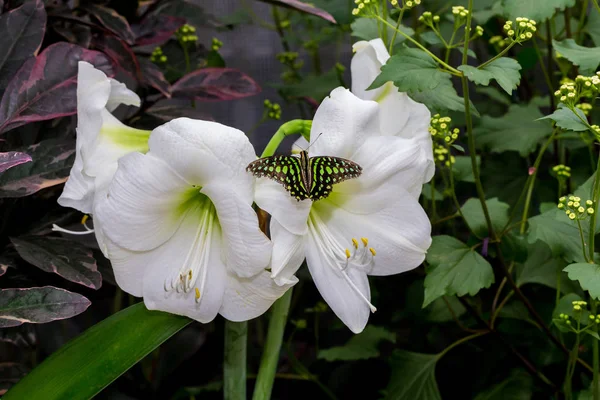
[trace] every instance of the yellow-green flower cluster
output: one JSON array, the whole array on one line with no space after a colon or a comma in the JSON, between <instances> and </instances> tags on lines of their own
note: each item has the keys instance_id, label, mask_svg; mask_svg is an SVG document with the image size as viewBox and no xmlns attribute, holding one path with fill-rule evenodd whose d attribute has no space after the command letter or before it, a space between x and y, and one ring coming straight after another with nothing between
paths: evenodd
<instances>
[{"instance_id":1,"label":"yellow-green flower cluster","mask_svg":"<svg viewBox=\"0 0 600 400\"><path fill-rule=\"evenodd\" d=\"M591 125L591 127L594 132L596 136L600 141L600 126L596 125Z\"/></svg>"},{"instance_id":2,"label":"yellow-green flower cluster","mask_svg":"<svg viewBox=\"0 0 600 400\"><path fill-rule=\"evenodd\" d=\"M507 46L508 44L507 40L503 37L499 35L497 35L490 38L489 42L491 45L498 46L499 49L501 49Z\"/></svg>"},{"instance_id":3,"label":"yellow-green flower cluster","mask_svg":"<svg viewBox=\"0 0 600 400\"><path fill-rule=\"evenodd\" d=\"M580 311L587 306L587 302L583 301L572 301L573 309L573 311L579 312Z\"/></svg>"},{"instance_id":4,"label":"yellow-green flower cluster","mask_svg":"<svg viewBox=\"0 0 600 400\"><path fill-rule=\"evenodd\" d=\"M435 114L431 120L430 123L429 131L433 138L441 141L449 145L453 143L457 139L460 132L458 128L451 129L451 123L452 121L450 117L441 117L440 114Z\"/></svg>"},{"instance_id":5,"label":"yellow-green flower cluster","mask_svg":"<svg viewBox=\"0 0 600 400\"><path fill-rule=\"evenodd\" d=\"M578 108L582 111L585 116L589 115L589 114L592 109L592 105L589 103L580 103L575 106Z\"/></svg>"},{"instance_id":6,"label":"yellow-green flower cluster","mask_svg":"<svg viewBox=\"0 0 600 400\"><path fill-rule=\"evenodd\" d=\"M162 47L156 47L151 54L150 60L154 63L166 63L167 61L167 57L163 52L161 48Z\"/></svg>"},{"instance_id":7,"label":"yellow-green flower cluster","mask_svg":"<svg viewBox=\"0 0 600 400\"><path fill-rule=\"evenodd\" d=\"M183 26L179 28L176 32L176 36L178 40L181 44L190 43L195 43L198 39L198 37L199 36L195 35L196 30L193 26L186 24L183 25Z\"/></svg>"},{"instance_id":8,"label":"yellow-green flower cluster","mask_svg":"<svg viewBox=\"0 0 600 400\"><path fill-rule=\"evenodd\" d=\"M600 89L600 76L597 74L590 77L579 75L574 80L564 80L564 82L554 94L557 99L558 100L568 106L572 107L577 105L582 98L594 98ZM585 106L581 109L585 113L587 106ZM587 110L591 109L591 105Z\"/></svg>"},{"instance_id":9,"label":"yellow-green flower cluster","mask_svg":"<svg viewBox=\"0 0 600 400\"><path fill-rule=\"evenodd\" d=\"M212 38L212 41L211 48L213 51L217 51L223 46L223 42L216 38Z\"/></svg>"},{"instance_id":10,"label":"yellow-green flower cluster","mask_svg":"<svg viewBox=\"0 0 600 400\"><path fill-rule=\"evenodd\" d=\"M434 24L438 24L440 21L440 17L437 15L433 15L430 11L426 11L419 17L419 21L428 26L432 28L434 28Z\"/></svg>"},{"instance_id":11,"label":"yellow-green flower cluster","mask_svg":"<svg viewBox=\"0 0 600 400\"><path fill-rule=\"evenodd\" d=\"M503 29L507 35L508 39L519 43L523 42L532 38L537 29L536 24L534 20L523 17L517 17L514 22L511 20L507 21L503 27Z\"/></svg>"},{"instance_id":12,"label":"yellow-green flower cluster","mask_svg":"<svg viewBox=\"0 0 600 400\"><path fill-rule=\"evenodd\" d=\"M560 164L553 167L552 170L556 175L557 177L568 178L571 176L571 168L568 166L561 164Z\"/></svg>"},{"instance_id":13,"label":"yellow-green flower cluster","mask_svg":"<svg viewBox=\"0 0 600 400\"><path fill-rule=\"evenodd\" d=\"M356 15L369 16L377 15L377 9L379 5L377 0L353 0L356 5L354 9L352 10L352 14L356 16Z\"/></svg>"},{"instance_id":14,"label":"yellow-green flower cluster","mask_svg":"<svg viewBox=\"0 0 600 400\"><path fill-rule=\"evenodd\" d=\"M277 53L276 57L278 61L294 70L297 70L303 67L304 62L301 60L297 60L300 53L296 52L282 52L278 54Z\"/></svg>"},{"instance_id":15,"label":"yellow-green flower cluster","mask_svg":"<svg viewBox=\"0 0 600 400\"><path fill-rule=\"evenodd\" d=\"M589 315L590 323L594 323L599 324L600 322L600 314L595 315L591 314Z\"/></svg>"},{"instance_id":16,"label":"yellow-green flower cluster","mask_svg":"<svg viewBox=\"0 0 600 400\"><path fill-rule=\"evenodd\" d=\"M276 103L273 103L268 99L264 101L265 115L266 116L271 119L278 120L281 118L281 109L280 105Z\"/></svg>"},{"instance_id":17,"label":"yellow-green flower cluster","mask_svg":"<svg viewBox=\"0 0 600 400\"><path fill-rule=\"evenodd\" d=\"M391 5L397 8L411 9L411 8L415 7L420 4L421 4L421 0L401 0L402 6L399 5L399 1L397 0L390 0Z\"/></svg>"},{"instance_id":18,"label":"yellow-green flower cluster","mask_svg":"<svg viewBox=\"0 0 600 400\"><path fill-rule=\"evenodd\" d=\"M455 19L458 18L462 18L467 19L465 18L469 15L469 11L463 6L453 6L452 9L452 13L455 17Z\"/></svg>"},{"instance_id":19,"label":"yellow-green flower cluster","mask_svg":"<svg viewBox=\"0 0 600 400\"><path fill-rule=\"evenodd\" d=\"M571 322L569 318L570 318L567 314L561 313L559 315L559 319L564 321L568 326L569 324L570 326Z\"/></svg>"},{"instance_id":20,"label":"yellow-green flower cluster","mask_svg":"<svg viewBox=\"0 0 600 400\"><path fill-rule=\"evenodd\" d=\"M298 330L306 329L307 325L307 323L306 319L300 319L296 320L292 320L290 321Z\"/></svg>"},{"instance_id":21,"label":"yellow-green flower cluster","mask_svg":"<svg viewBox=\"0 0 600 400\"><path fill-rule=\"evenodd\" d=\"M444 145L438 143L434 143L433 147L434 157L435 163L441 165L439 166L444 166L448 167L455 163L455 158Z\"/></svg>"},{"instance_id":22,"label":"yellow-green flower cluster","mask_svg":"<svg viewBox=\"0 0 600 400\"><path fill-rule=\"evenodd\" d=\"M472 38L474 38L482 36L484 32L484 28L478 25L475 28L475 32Z\"/></svg>"},{"instance_id":23,"label":"yellow-green flower cluster","mask_svg":"<svg viewBox=\"0 0 600 400\"><path fill-rule=\"evenodd\" d=\"M582 201L580 197L571 195L569 196L564 196L559 199L558 208L564 210L569 219L574 220L581 220L585 219L589 215L594 214L594 204L592 200Z\"/></svg>"}]
</instances>

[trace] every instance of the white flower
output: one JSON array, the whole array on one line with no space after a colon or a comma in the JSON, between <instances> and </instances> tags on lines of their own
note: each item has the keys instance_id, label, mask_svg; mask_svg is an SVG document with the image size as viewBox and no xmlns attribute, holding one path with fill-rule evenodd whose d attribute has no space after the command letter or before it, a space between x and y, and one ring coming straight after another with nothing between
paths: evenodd
<instances>
[{"instance_id":1,"label":"white flower","mask_svg":"<svg viewBox=\"0 0 600 400\"><path fill-rule=\"evenodd\" d=\"M95 196L105 190L117 167L117 160L122 156L134 151L147 152L150 132L129 127L123 124L110 113L121 104L140 106L140 99L135 93L126 88L124 84L110 78L87 62L80 61L78 65L76 157L68 180L58 201L60 205L74 208L86 214L92 213ZM101 250L105 252L101 230L95 220L95 231ZM55 226L55 230L71 233L79 233L68 231ZM88 229L84 234L93 231Z\"/></svg>"},{"instance_id":2,"label":"white flower","mask_svg":"<svg viewBox=\"0 0 600 400\"><path fill-rule=\"evenodd\" d=\"M325 199L316 201L306 200L298 202L279 184L266 178L259 178L256 196L257 204L272 215L271 234L274 248L271 262L272 276L278 284L294 283L294 275L305 257L314 282L324 299L343 322L355 333L362 331L369 317L369 310L375 310L370 303L370 293L367 275L392 275L412 269L421 264L431 241L430 235L431 227L427 216L417 200L421 188L423 175L428 163L416 140L401 137L380 135L379 106L376 102L360 100L346 89L337 88L320 105L313 121L309 156L333 156L347 158L359 164L363 169L362 175L333 186L333 192Z\"/></svg>"},{"instance_id":3,"label":"white flower","mask_svg":"<svg viewBox=\"0 0 600 400\"><path fill-rule=\"evenodd\" d=\"M382 40L378 38L370 41L359 41L353 45L354 55L351 62L352 92L361 99L378 101L380 108L380 114L381 134L397 136L407 138L414 138L418 140L429 163L423 178L423 183L428 182L433 176L435 169L432 147L432 140L429 131L430 113L426 106L414 101L405 93L400 93L393 83L389 82L379 88L372 90L366 90L379 74L381 67L385 65L390 56Z\"/></svg>"},{"instance_id":4,"label":"white flower","mask_svg":"<svg viewBox=\"0 0 600 400\"><path fill-rule=\"evenodd\" d=\"M252 145L241 131L213 122L179 118L155 129L150 136L148 154L132 153L121 158L117 170L105 196L96 201L94 212L106 237L106 244L117 282L123 290L135 296L142 296L148 308L184 315L202 322L209 322L219 313L232 321L246 320L260 315L295 282L280 286L275 284L266 270L271 256L271 243L259 228L256 214L253 207L254 178L245 172L246 165L256 158Z\"/></svg>"}]
</instances>

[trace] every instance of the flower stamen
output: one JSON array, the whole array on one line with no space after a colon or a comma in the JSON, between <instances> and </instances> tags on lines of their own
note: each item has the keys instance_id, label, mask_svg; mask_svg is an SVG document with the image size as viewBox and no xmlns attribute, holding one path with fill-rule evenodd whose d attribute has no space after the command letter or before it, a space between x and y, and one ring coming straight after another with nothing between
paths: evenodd
<instances>
[{"instance_id":1,"label":"flower stamen","mask_svg":"<svg viewBox=\"0 0 600 400\"><path fill-rule=\"evenodd\" d=\"M84 226L85 230L83 231L74 231L65 229L55 224L52 225L52 231L57 232L65 233L73 235L85 235L89 234L94 233L94 229L88 227L86 223L89 218L87 214L82 217L81 224Z\"/></svg>"}]
</instances>

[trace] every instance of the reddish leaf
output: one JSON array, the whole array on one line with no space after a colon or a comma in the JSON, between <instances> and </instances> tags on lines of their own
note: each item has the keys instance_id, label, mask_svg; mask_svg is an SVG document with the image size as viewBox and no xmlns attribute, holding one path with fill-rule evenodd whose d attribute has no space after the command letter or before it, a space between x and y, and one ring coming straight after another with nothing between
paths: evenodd
<instances>
[{"instance_id":1,"label":"reddish leaf","mask_svg":"<svg viewBox=\"0 0 600 400\"><path fill-rule=\"evenodd\" d=\"M90 46L92 37L91 28L88 26L68 22L64 24L60 22L57 22L52 25L53 30L71 43L78 45L85 48L89 48Z\"/></svg>"},{"instance_id":2,"label":"reddish leaf","mask_svg":"<svg viewBox=\"0 0 600 400\"><path fill-rule=\"evenodd\" d=\"M146 59L140 58L139 60L142 76L142 82L147 85L153 87L163 94L165 97L170 98L171 96L171 86L164 76L161 70L155 64L150 61Z\"/></svg>"},{"instance_id":3,"label":"reddish leaf","mask_svg":"<svg viewBox=\"0 0 600 400\"><path fill-rule=\"evenodd\" d=\"M317 16L326 20L333 23L336 23L334 17L329 13L310 4L305 3L298 0L261 0L261 1L275 5L289 8Z\"/></svg>"},{"instance_id":4,"label":"reddish leaf","mask_svg":"<svg viewBox=\"0 0 600 400\"><path fill-rule=\"evenodd\" d=\"M0 103L0 133L7 131L30 122L45 120L76 114L76 85L78 66L78 62L82 60L89 62L112 77L112 70L107 59L102 53L88 50L78 46L61 42L50 46L35 58L29 59L19 70L7 87Z\"/></svg>"},{"instance_id":5,"label":"reddish leaf","mask_svg":"<svg viewBox=\"0 0 600 400\"><path fill-rule=\"evenodd\" d=\"M94 16L103 26L121 38L129 44L133 44L135 40L135 36L129 24L125 18L114 10L100 5L92 4L88 4L82 8Z\"/></svg>"},{"instance_id":6,"label":"reddish leaf","mask_svg":"<svg viewBox=\"0 0 600 400\"><path fill-rule=\"evenodd\" d=\"M185 75L172 86L172 94L176 97L186 97L195 99L201 101L214 101L233 100L255 95L261 91L259 85L249 76L238 70L230 68L204 68Z\"/></svg>"},{"instance_id":7,"label":"reddish leaf","mask_svg":"<svg viewBox=\"0 0 600 400\"><path fill-rule=\"evenodd\" d=\"M25 2L22 6L2 15L0 19L0 58L0 92L4 90L13 76L27 59L35 55L41 44L44 35L46 24L46 14L43 2L39 0Z\"/></svg>"},{"instance_id":8,"label":"reddish leaf","mask_svg":"<svg viewBox=\"0 0 600 400\"><path fill-rule=\"evenodd\" d=\"M156 15L151 15L145 18L137 25L132 25L132 29L136 37L136 45L141 46L156 44L157 45L164 43L185 23L185 19L161 14Z\"/></svg>"},{"instance_id":9,"label":"reddish leaf","mask_svg":"<svg viewBox=\"0 0 600 400\"><path fill-rule=\"evenodd\" d=\"M11 152L0 153L0 173L5 171L15 166L28 162L32 161L31 157L28 154L24 153L11 151Z\"/></svg>"},{"instance_id":10,"label":"reddish leaf","mask_svg":"<svg viewBox=\"0 0 600 400\"><path fill-rule=\"evenodd\" d=\"M68 178L75 155L74 143L54 140L47 140L28 147L23 150L32 156L33 161L28 163L17 166L5 172L0 175L0 198L10 198L28 196L42 189L64 183Z\"/></svg>"},{"instance_id":11,"label":"reddish leaf","mask_svg":"<svg viewBox=\"0 0 600 400\"><path fill-rule=\"evenodd\" d=\"M136 80L141 82L141 75L140 66L137 58L130 47L123 41L112 35L104 35L94 40L94 46L104 52L111 60L113 65L117 68L119 68Z\"/></svg>"},{"instance_id":12,"label":"reddish leaf","mask_svg":"<svg viewBox=\"0 0 600 400\"><path fill-rule=\"evenodd\" d=\"M145 112L150 115L162 121L167 122L180 117L185 117L209 121L214 121L214 119L207 113L192 106L189 100L183 99L164 99L159 101L155 104L148 108Z\"/></svg>"},{"instance_id":13,"label":"reddish leaf","mask_svg":"<svg viewBox=\"0 0 600 400\"><path fill-rule=\"evenodd\" d=\"M72 282L80 284L93 289L99 289L102 283L102 279L101 275L97 270L96 262L92 255L92 250L85 247L83 245L68 239L56 237L42 236L25 236L17 238L10 238L20 256L26 261L46 272L55 273Z\"/></svg>"},{"instance_id":14,"label":"reddish leaf","mask_svg":"<svg viewBox=\"0 0 600 400\"><path fill-rule=\"evenodd\" d=\"M79 314L86 310L91 303L88 299L81 295L51 286L20 289L6 289L0 290L0 328L12 327L20 325L24 323L45 323L57 320L69 318Z\"/></svg>"}]
</instances>

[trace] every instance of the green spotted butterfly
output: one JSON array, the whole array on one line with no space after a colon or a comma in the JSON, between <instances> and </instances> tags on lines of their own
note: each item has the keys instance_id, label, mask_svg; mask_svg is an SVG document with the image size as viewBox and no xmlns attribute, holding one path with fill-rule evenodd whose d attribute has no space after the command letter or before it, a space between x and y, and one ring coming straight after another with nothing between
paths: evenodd
<instances>
[{"instance_id":1,"label":"green spotted butterfly","mask_svg":"<svg viewBox=\"0 0 600 400\"><path fill-rule=\"evenodd\" d=\"M290 195L298 200L310 199L314 201L326 198L331 192L334 184L360 176L362 172L362 167L352 161L336 157L324 156L308 157L308 151L300 151L300 157L290 156L274 156L261 158L249 164L246 169L255 176L269 178L283 185Z\"/></svg>"}]
</instances>

